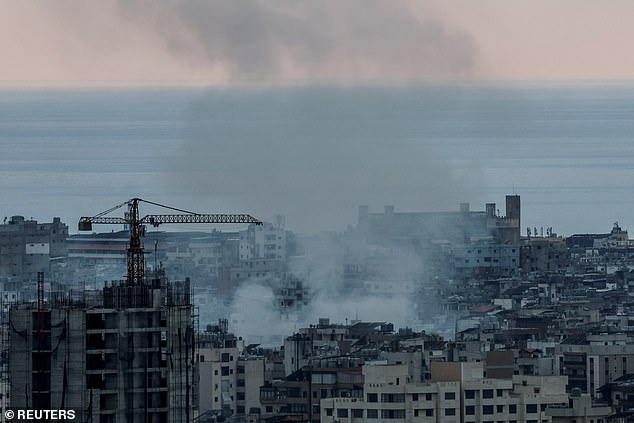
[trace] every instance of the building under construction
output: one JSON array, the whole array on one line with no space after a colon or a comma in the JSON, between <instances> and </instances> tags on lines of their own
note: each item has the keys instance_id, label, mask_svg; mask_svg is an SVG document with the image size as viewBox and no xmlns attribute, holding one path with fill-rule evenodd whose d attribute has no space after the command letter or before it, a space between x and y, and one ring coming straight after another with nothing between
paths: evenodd
<instances>
[{"instance_id":1,"label":"building under construction","mask_svg":"<svg viewBox=\"0 0 634 423\"><path fill-rule=\"evenodd\" d=\"M12 307L10 314L10 407L15 408L40 409L74 409L84 422L188 422L192 420L193 344L193 323L188 281L170 284L159 278L133 287L121 282L107 287L94 299L86 292L82 299L59 296L44 304L23 304Z\"/></svg>"},{"instance_id":2,"label":"building under construction","mask_svg":"<svg viewBox=\"0 0 634 423\"><path fill-rule=\"evenodd\" d=\"M38 303L15 304L9 311L9 407L45 410L74 410L82 422L175 422L189 422L193 420L194 350L195 317L190 295L189 281L170 283L159 274L150 279L145 273L143 246L141 240L147 224L155 226L165 223L262 223L248 215L198 214L145 201L150 204L178 211L183 214L153 214L140 218L138 204L144 200L136 198L92 217L81 217L79 230L92 230L92 224L124 224L129 228L130 240L127 250L128 271L126 280L114 283L97 292L65 293L54 295L45 303L43 273L38 274ZM124 218L105 216L110 212L126 205L129 209Z\"/></svg>"}]
</instances>

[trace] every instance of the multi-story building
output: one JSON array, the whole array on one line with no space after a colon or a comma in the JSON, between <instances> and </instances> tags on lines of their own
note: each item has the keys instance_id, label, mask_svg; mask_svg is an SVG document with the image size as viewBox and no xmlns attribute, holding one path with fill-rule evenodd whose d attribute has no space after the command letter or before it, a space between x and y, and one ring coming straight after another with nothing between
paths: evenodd
<instances>
[{"instance_id":1,"label":"multi-story building","mask_svg":"<svg viewBox=\"0 0 634 423\"><path fill-rule=\"evenodd\" d=\"M543 237L531 237L526 240L525 244L521 246L520 261L522 270L526 272L541 272L564 273L570 264L570 253L564 239L553 235Z\"/></svg>"},{"instance_id":2,"label":"multi-story building","mask_svg":"<svg viewBox=\"0 0 634 423\"><path fill-rule=\"evenodd\" d=\"M10 407L15 408L42 409L75 409L80 421L121 422L192 422L192 388L194 380L192 307L189 296L189 281L171 284L156 280L138 285L116 284L104 288L100 295L91 299L87 292L82 299L59 296L46 303L14 305L10 311L10 371Z\"/></svg>"},{"instance_id":3,"label":"multi-story building","mask_svg":"<svg viewBox=\"0 0 634 423\"><path fill-rule=\"evenodd\" d=\"M596 396L597 391L600 387L615 381L625 375L634 373L634 351L631 338L624 334L607 334L587 335L578 338L572 337L555 347L555 359L561 375L566 375L569 381L568 386L569 391L578 388L581 392Z\"/></svg>"},{"instance_id":4,"label":"multi-story building","mask_svg":"<svg viewBox=\"0 0 634 423\"><path fill-rule=\"evenodd\" d=\"M55 217L51 223L39 223L34 220L26 220L21 216L14 216L0 226L0 279L6 279L5 289L14 290L9 288L13 283L18 290L24 282L33 282L33 288L37 279L37 272L43 272L49 278L51 263L56 260L65 259L67 252L66 239L68 235L68 227L61 221L59 217Z\"/></svg>"},{"instance_id":5,"label":"multi-story building","mask_svg":"<svg viewBox=\"0 0 634 423\"><path fill-rule=\"evenodd\" d=\"M284 363L285 371L287 376L310 364L313 358L321 356L332 356L341 354L341 343L348 337L349 327L344 325L330 324L329 319L319 319L319 324L308 328L301 328L298 333L284 339Z\"/></svg>"},{"instance_id":6,"label":"multi-story building","mask_svg":"<svg viewBox=\"0 0 634 423\"><path fill-rule=\"evenodd\" d=\"M273 259L281 260L286 258L286 232L281 221L276 224L266 223L262 225L251 225L245 230L240 233L240 238L239 257L241 261L248 261L262 259L274 260Z\"/></svg>"},{"instance_id":7,"label":"multi-story building","mask_svg":"<svg viewBox=\"0 0 634 423\"><path fill-rule=\"evenodd\" d=\"M457 276L483 276L487 277L496 276L512 276L516 273L520 263L520 249L518 245L509 245L497 243L490 240L479 240L464 244L452 245L450 249L451 256L453 257L453 268Z\"/></svg>"},{"instance_id":8,"label":"multi-story building","mask_svg":"<svg viewBox=\"0 0 634 423\"><path fill-rule=\"evenodd\" d=\"M129 233L120 231L110 233L82 235L73 235L67 239L68 251L67 265L64 271L64 280L71 283L80 282L95 289L100 289L105 281L121 279L125 277L127 258L127 249L129 241Z\"/></svg>"},{"instance_id":9,"label":"multi-story building","mask_svg":"<svg viewBox=\"0 0 634 423\"><path fill-rule=\"evenodd\" d=\"M221 416L225 417L235 416L257 420L261 412L260 399L260 387L264 385L265 369L265 358L245 355L244 342L233 335L227 332L226 320L221 320L218 331L212 333L207 331L198 342L201 347L197 351L199 380L198 384L199 412L200 416Z\"/></svg>"},{"instance_id":10,"label":"multi-story building","mask_svg":"<svg viewBox=\"0 0 634 423\"><path fill-rule=\"evenodd\" d=\"M261 419L268 422L293 421L320 423L320 401L326 398L339 397L361 399L363 392L363 377L358 362L342 359L317 361L312 365L303 368L282 380L275 380L264 385L260 390L260 400L263 407Z\"/></svg>"},{"instance_id":11,"label":"multi-story building","mask_svg":"<svg viewBox=\"0 0 634 423\"><path fill-rule=\"evenodd\" d=\"M614 420L610 418L614 415L612 408L607 402L594 402L590 395L584 394L577 392L571 392L568 405L553 406L546 409L546 415L551 418L552 423L606 423Z\"/></svg>"},{"instance_id":12,"label":"multi-story building","mask_svg":"<svg viewBox=\"0 0 634 423\"><path fill-rule=\"evenodd\" d=\"M517 422L550 422L546 411L549 406L559 406L568 404L568 396L565 391L566 378L558 376L546 377L514 376L512 380L484 378L482 363L432 363L432 380L428 382L413 382L405 364L392 365L376 362L363 365L364 385L364 398L329 398L321 401L321 423L343 422L382 421L393 423L404 422L483 422L494 421Z\"/></svg>"},{"instance_id":13,"label":"multi-story building","mask_svg":"<svg viewBox=\"0 0 634 423\"><path fill-rule=\"evenodd\" d=\"M468 203L461 203L459 211L441 212L395 212L394 206L385 206L383 213L370 213L368 206L360 206L357 228L367 242L377 244L403 243L409 241L416 241L447 240L454 243L468 243L471 239L491 236L496 243L518 244L520 240L520 197L516 195L507 195L506 200L506 215L501 217L497 211L495 203L487 203L484 211L471 211Z\"/></svg>"}]
</instances>

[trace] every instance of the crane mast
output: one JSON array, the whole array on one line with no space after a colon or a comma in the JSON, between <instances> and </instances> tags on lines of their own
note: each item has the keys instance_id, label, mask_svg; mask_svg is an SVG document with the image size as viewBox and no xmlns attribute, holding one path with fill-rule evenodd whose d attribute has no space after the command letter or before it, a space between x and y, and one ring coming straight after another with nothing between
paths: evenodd
<instances>
[{"instance_id":1,"label":"crane mast","mask_svg":"<svg viewBox=\"0 0 634 423\"><path fill-rule=\"evenodd\" d=\"M127 285L141 285L144 280L144 250L141 238L145 236L146 224L150 224L156 227L165 223L243 223L261 225L261 221L247 214L201 214L171 207L138 198L134 198L128 201L96 215L92 217L81 217L78 226L79 231L92 231L92 224L123 224L129 226L130 239L127 251ZM181 212L183 214L150 214L141 218L139 212L139 202L143 202L168 209ZM124 218L105 216L111 212L126 205L128 210Z\"/></svg>"}]
</instances>

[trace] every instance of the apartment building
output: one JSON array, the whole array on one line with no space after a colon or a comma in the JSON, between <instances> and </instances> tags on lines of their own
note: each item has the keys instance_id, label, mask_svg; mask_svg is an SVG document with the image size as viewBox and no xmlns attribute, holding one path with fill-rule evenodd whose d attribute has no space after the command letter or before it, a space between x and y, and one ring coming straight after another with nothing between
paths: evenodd
<instances>
[{"instance_id":1,"label":"apartment building","mask_svg":"<svg viewBox=\"0 0 634 423\"><path fill-rule=\"evenodd\" d=\"M551 406L560 406L568 404L568 396L565 391L566 378L558 376L545 377L515 376L511 380L483 378L483 363L450 363L432 362L432 379L427 382L413 382L405 364L389 365L384 362L376 362L363 365L364 398L332 398L321 400L321 423L383 421L392 423L403 422L507 422L543 423L552 421L545 411Z\"/></svg>"},{"instance_id":2,"label":"apartment building","mask_svg":"<svg viewBox=\"0 0 634 423\"><path fill-rule=\"evenodd\" d=\"M5 279L5 290L15 290L20 288L24 282L37 281L37 272L44 272L46 276L50 276L50 267L52 262L66 257L67 253L66 239L68 235L68 227L61 221L59 217L55 217L51 223L41 223L31 219L27 220L22 216L12 216L9 220L0 225L0 280ZM11 283L17 284L10 289Z\"/></svg>"},{"instance_id":3,"label":"apartment building","mask_svg":"<svg viewBox=\"0 0 634 423\"><path fill-rule=\"evenodd\" d=\"M216 331L203 333L198 341L197 357L198 375L197 390L198 394L199 416L221 417L225 418L235 416L253 421L257 421L261 412L260 397L260 387L264 385L265 371L265 358L246 355L243 341L227 331L227 320L221 319Z\"/></svg>"}]
</instances>

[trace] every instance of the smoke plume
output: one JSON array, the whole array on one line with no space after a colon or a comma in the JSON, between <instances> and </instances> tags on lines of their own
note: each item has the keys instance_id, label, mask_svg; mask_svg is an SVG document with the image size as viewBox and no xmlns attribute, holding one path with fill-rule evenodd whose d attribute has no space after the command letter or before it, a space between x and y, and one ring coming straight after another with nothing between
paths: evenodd
<instances>
[{"instance_id":1,"label":"smoke plume","mask_svg":"<svg viewBox=\"0 0 634 423\"><path fill-rule=\"evenodd\" d=\"M461 94L442 88L417 89L345 88L314 87L310 88L279 88L268 90L211 90L190 107L184 137L185 141L178 155L165 164L166 183L175 192L208 202L194 205L198 209L247 211L263 219L270 219L277 213L287 214L288 228L296 232L313 233L322 230L340 230L356 222L358 205L365 204L377 209L392 203L400 210L455 210L460 202L477 200L481 186L477 167L468 174L456 172L438 147L443 144L437 133L438 121L451 120L452 102L461 101Z\"/></svg>"},{"instance_id":2,"label":"smoke plume","mask_svg":"<svg viewBox=\"0 0 634 423\"><path fill-rule=\"evenodd\" d=\"M476 60L476 49L469 35L457 29L449 28L428 9L417 2L376 0L321 1L213 0L170 0L158 2L146 0L120 1L121 14L128 19L160 34L165 46L174 57L195 67L207 66L217 72L223 72L227 81L245 83L308 81L355 83L372 80L401 82L406 81L462 79L472 74Z\"/></svg>"}]
</instances>

